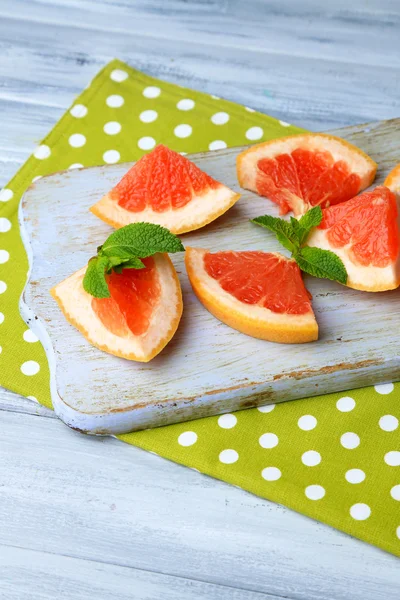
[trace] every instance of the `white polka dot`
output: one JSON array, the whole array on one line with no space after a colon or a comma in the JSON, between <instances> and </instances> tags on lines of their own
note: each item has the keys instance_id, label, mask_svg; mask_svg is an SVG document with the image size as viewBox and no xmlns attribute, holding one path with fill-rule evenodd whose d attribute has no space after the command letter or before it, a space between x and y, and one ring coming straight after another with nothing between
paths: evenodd
<instances>
[{"instance_id":1,"label":"white polka dot","mask_svg":"<svg viewBox=\"0 0 400 600\"><path fill-rule=\"evenodd\" d=\"M195 105L195 102L191 99L182 99L176 105L179 110L186 111L193 109Z\"/></svg>"},{"instance_id":2,"label":"white polka dot","mask_svg":"<svg viewBox=\"0 0 400 600\"><path fill-rule=\"evenodd\" d=\"M280 125L284 127L289 127L290 125L291 124L287 122L282 120L279 120Z\"/></svg>"},{"instance_id":3,"label":"white polka dot","mask_svg":"<svg viewBox=\"0 0 400 600\"><path fill-rule=\"evenodd\" d=\"M209 145L209 150L216 150L223 149L227 148L227 143L221 140L214 140L216 141L212 141Z\"/></svg>"},{"instance_id":4,"label":"white polka dot","mask_svg":"<svg viewBox=\"0 0 400 600\"><path fill-rule=\"evenodd\" d=\"M8 219L4 217L0 218L0 233L4 233L8 232L11 228L12 225L9 219Z\"/></svg>"},{"instance_id":5,"label":"white polka dot","mask_svg":"<svg viewBox=\"0 0 400 600\"><path fill-rule=\"evenodd\" d=\"M315 428L317 424L317 420L314 416L310 415L303 415L303 416L299 418L298 423L299 428L305 431L307 431L311 430Z\"/></svg>"},{"instance_id":6,"label":"white polka dot","mask_svg":"<svg viewBox=\"0 0 400 600\"><path fill-rule=\"evenodd\" d=\"M263 135L263 133L264 133L262 128L257 126L253 126L246 131L246 138L250 140L256 140L260 139Z\"/></svg>"},{"instance_id":7,"label":"white polka dot","mask_svg":"<svg viewBox=\"0 0 400 600\"><path fill-rule=\"evenodd\" d=\"M351 506L350 510L350 514L353 519L358 520L365 520L369 517L371 513L371 509L370 508L367 504L362 503L358 503Z\"/></svg>"},{"instance_id":8,"label":"white polka dot","mask_svg":"<svg viewBox=\"0 0 400 600\"><path fill-rule=\"evenodd\" d=\"M268 449L270 449L278 445L279 439L277 435L273 433L266 433L262 435L261 435L259 439L259 443L261 447Z\"/></svg>"},{"instance_id":9,"label":"white polka dot","mask_svg":"<svg viewBox=\"0 0 400 600\"><path fill-rule=\"evenodd\" d=\"M82 168L85 166L80 163L74 163L70 165L69 168L71 170L75 169Z\"/></svg>"},{"instance_id":10,"label":"white polka dot","mask_svg":"<svg viewBox=\"0 0 400 600\"><path fill-rule=\"evenodd\" d=\"M400 451L389 451L389 452L385 454L384 459L385 463L390 466L400 466Z\"/></svg>"},{"instance_id":11,"label":"white polka dot","mask_svg":"<svg viewBox=\"0 0 400 600\"><path fill-rule=\"evenodd\" d=\"M0 355L2 352L2 347L0 345Z\"/></svg>"},{"instance_id":12,"label":"white polka dot","mask_svg":"<svg viewBox=\"0 0 400 600\"><path fill-rule=\"evenodd\" d=\"M23 363L21 367L21 370L24 375L31 376L36 374L39 372L40 368L39 364L35 361L30 360Z\"/></svg>"},{"instance_id":13,"label":"white polka dot","mask_svg":"<svg viewBox=\"0 0 400 600\"><path fill-rule=\"evenodd\" d=\"M34 183L42 178L42 176L37 176L32 179L32 183Z\"/></svg>"},{"instance_id":14,"label":"white polka dot","mask_svg":"<svg viewBox=\"0 0 400 600\"><path fill-rule=\"evenodd\" d=\"M322 499L325 495L325 490L322 486L318 485L311 485L307 487L306 486L305 493L306 497L311 500L318 500Z\"/></svg>"},{"instance_id":15,"label":"white polka dot","mask_svg":"<svg viewBox=\"0 0 400 600\"><path fill-rule=\"evenodd\" d=\"M103 159L105 163L109 164L113 164L118 162L120 158L120 153L116 150L107 150L103 155Z\"/></svg>"},{"instance_id":16,"label":"white polka dot","mask_svg":"<svg viewBox=\"0 0 400 600\"><path fill-rule=\"evenodd\" d=\"M352 484L356 484L360 483L365 480L366 475L365 474L363 470L355 468L356 469L351 469L346 472L345 474L345 478L348 482Z\"/></svg>"},{"instance_id":17,"label":"white polka dot","mask_svg":"<svg viewBox=\"0 0 400 600\"><path fill-rule=\"evenodd\" d=\"M230 464L234 463L238 460L239 456L237 452L235 450L231 449L225 449L227 450L223 450L219 455L219 461L225 464Z\"/></svg>"},{"instance_id":18,"label":"white polka dot","mask_svg":"<svg viewBox=\"0 0 400 600\"><path fill-rule=\"evenodd\" d=\"M110 135L114 135L118 134L121 130L121 124L115 121L111 121L105 124L103 129L106 134Z\"/></svg>"},{"instance_id":19,"label":"white polka dot","mask_svg":"<svg viewBox=\"0 0 400 600\"><path fill-rule=\"evenodd\" d=\"M112 108L117 108L121 107L124 103L124 98L120 95L114 94L116 95L111 95L107 97L106 102L107 105Z\"/></svg>"},{"instance_id":20,"label":"white polka dot","mask_svg":"<svg viewBox=\"0 0 400 600\"><path fill-rule=\"evenodd\" d=\"M139 115L139 119L143 122L146 123L150 123L156 120L158 116L158 113L154 110L145 110Z\"/></svg>"},{"instance_id":21,"label":"white polka dot","mask_svg":"<svg viewBox=\"0 0 400 600\"><path fill-rule=\"evenodd\" d=\"M374 388L376 392L383 395L390 394L394 389L394 384L392 383L387 383L385 384L375 385Z\"/></svg>"},{"instance_id":22,"label":"white polka dot","mask_svg":"<svg viewBox=\"0 0 400 600\"><path fill-rule=\"evenodd\" d=\"M261 474L263 478L267 481L274 481L278 480L281 476L281 470L276 467L267 467L262 470Z\"/></svg>"},{"instance_id":23,"label":"white polka dot","mask_svg":"<svg viewBox=\"0 0 400 600\"><path fill-rule=\"evenodd\" d=\"M10 256L8 251L4 250L0 250L0 264L4 264L5 263L9 260L9 256Z\"/></svg>"},{"instance_id":24,"label":"white polka dot","mask_svg":"<svg viewBox=\"0 0 400 600\"><path fill-rule=\"evenodd\" d=\"M69 143L72 147L77 148L84 146L86 142L86 137L82 134L76 133L78 134L74 134L69 137Z\"/></svg>"},{"instance_id":25,"label":"white polka dot","mask_svg":"<svg viewBox=\"0 0 400 600\"><path fill-rule=\"evenodd\" d=\"M33 343L38 341L38 337L34 334L34 332L29 329L25 331L23 335L23 338L26 342Z\"/></svg>"},{"instance_id":26,"label":"white polka dot","mask_svg":"<svg viewBox=\"0 0 400 600\"><path fill-rule=\"evenodd\" d=\"M211 116L211 120L213 124L217 125L221 125L225 124L229 121L230 117L228 113L224 112L218 112Z\"/></svg>"},{"instance_id":27,"label":"white polka dot","mask_svg":"<svg viewBox=\"0 0 400 600\"><path fill-rule=\"evenodd\" d=\"M225 429L229 429L233 428L236 424L237 422L237 418L235 415L231 414L223 414L225 415L221 415L218 419L218 424L221 428Z\"/></svg>"},{"instance_id":28,"label":"white polka dot","mask_svg":"<svg viewBox=\"0 0 400 600\"><path fill-rule=\"evenodd\" d=\"M398 419L395 416L391 415L385 415L380 418L379 423L379 427L383 430L387 432L395 431L398 427L399 423Z\"/></svg>"},{"instance_id":29,"label":"white polka dot","mask_svg":"<svg viewBox=\"0 0 400 600\"><path fill-rule=\"evenodd\" d=\"M358 447L360 443L360 439L358 435L352 432L347 432L341 436L340 441L341 444L344 448L349 449L354 449Z\"/></svg>"},{"instance_id":30,"label":"white polka dot","mask_svg":"<svg viewBox=\"0 0 400 600\"><path fill-rule=\"evenodd\" d=\"M181 124L177 126L176 126L174 130L174 133L176 137L181 138L185 138L190 136L192 132L192 128L190 125L186 124Z\"/></svg>"},{"instance_id":31,"label":"white polka dot","mask_svg":"<svg viewBox=\"0 0 400 600\"><path fill-rule=\"evenodd\" d=\"M254 113L255 111L255 110L249 107L245 107L245 110L251 113Z\"/></svg>"},{"instance_id":32,"label":"white polka dot","mask_svg":"<svg viewBox=\"0 0 400 600\"><path fill-rule=\"evenodd\" d=\"M268 413L273 411L276 405L274 404L269 404L271 405L262 406L258 407L257 410L262 413Z\"/></svg>"},{"instance_id":33,"label":"white polka dot","mask_svg":"<svg viewBox=\"0 0 400 600\"><path fill-rule=\"evenodd\" d=\"M149 150L153 148L156 144L156 143L155 139L149 136L146 136L139 139L138 144L139 148L143 150Z\"/></svg>"},{"instance_id":34,"label":"white polka dot","mask_svg":"<svg viewBox=\"0 0 400 600\"><path fill-rule=\"evenodd\" d=\"M307 451L302 455L301 459L303 464L310 467L318 465L321 461L321 457L320 453L316 451L310 450L311 451Z\"/></svg>"},{"instance_id":35,"label":"white polka dot","mask_svg":"<svg viewBox=\"0 0 400 600\"><path fill-rule=\"evenodd\" d=\"M1 324L3 323L5 318L3 313L1 311L0 314L0 324Z\"/></svg>"},{"instance_id":36,"label":"white polka dot","mask_svg":"<svg viewBox=\"0 0 400 600\"><path fill-rule=\"evenodd\" d=\"M397 526L396 533L397 536L400 540L400 525L398 528Z\"/></svg>"},{"instance_id":37,"label":"white polka dot","mask_svg":"<svg viewBox=\"0 0 400 600\"><path fill-rule=\"evenodd\" d=\"M86 116L88 111L87 107L81 104L76 104L78 105L73 106L70 111L71 115L75 117L76 118L82 118Z\"/></svg>"},{"instance_id":38,"label":"white polka dot","mask_svg":"<svg viewBox=\"0 0 400 600\"><path fill-rule=\"evenodd\" d=\"M188 431L181 433L178 438L178 443L182 446L186 446L184 447L190 446L196 443L198 437L196 433L192 431Z\"/></svg>"},{"instance_id":39,"label":"white polka dot","mask_svg":"<svg viewBox=\"0 0 400 600\"><path fill-rule=\"evenodd\" d=\"M7 289L7 285L4 281L0 281L0 294L4 293Z\"/></svg>"},{"instance_id":40,"label":"white polka dot","mask_svg":"<svg viewBox=\"0 0 400 600\"><path fill-rule=\"evenodd\" d=\"M110 77L113 81L117 82L121 82L127 79L128 77L128 73L125 71L121 69L116 69L111 72Z\"/></svg>"},{"instance_id":41,"label":"white polka dot","mask_svg":"<svg viewBox=\"0 0 400 600\"><path fill-rule=\"evenodd\" d=\"M161 92L160 88L155 86L147 86L143 91L143 96L145 96L147 98L155 98L159 96Z\"/></svg>"},{"instance_id":42,"label":"white polka dot","mask_svg":"<svg viewBox=\"0 0 400 600\"><path fill-rule=\"evenodd\" d=\"M13 192L12 190L7 188L3 188L0 192L0 201L2 202L6 202L12 199L13 197Z\"/></svg>"},{"instance_id":43,"label":"white polka dot","mask_svg":"<svg viewBox=\"0 0 400 600\"><path fill-rule=\"evenodd\" d=\"M44 145L39 145L34 152L34 157L40 160L47 159L51 154L51 150L49 146L42 144Z\"/></svg>"},{"instance_id":44,"label":"white polka dot","mask_svg":"<svg viewBox=\"0 0 400 600\"><path fill-rule=\"evenodd\" d=\"M355 405L356 404L354 399L353 398L348 396L344 396L337 401L336 406L339 411L344 412L349 412L354 409Z\"/></svg>"},{"instance_id":45,"label":"white polka dot","mask_svg":"<svg viewBox=\"0 0 400 600\"><path fill-rule=\"evenodd\" d=\"M400 486L399 484L392 487L390 492L391 496L394 500L400 501Z\"/></svg>"}]
</instances>

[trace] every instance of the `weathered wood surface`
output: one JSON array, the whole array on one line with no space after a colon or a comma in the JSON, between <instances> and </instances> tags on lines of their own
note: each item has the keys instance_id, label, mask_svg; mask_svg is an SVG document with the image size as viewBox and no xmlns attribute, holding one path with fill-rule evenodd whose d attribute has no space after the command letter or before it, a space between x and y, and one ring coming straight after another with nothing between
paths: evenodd
<instances>
[{"instance_id":1,"label":"weathered wood surface","mask_svg":"<svg viewBox=\"0 0 400 600\"><path fill-rule=\"evenodd\" d=\"M2 433L0 479L1 542L0 549L0 594L9 600L65 598L69 600L109 597L144 599L175 598L239 599L268 598L263 589L280 598L331 600L398 600L400 572L398 559L275 505L110 439L94 440L73 434L46 410L8 391L0 391L0 422ZM0 146L0 185L4 185L99 68L115 55L154 76L226 97L311 129L317 130L400 116L400 92L398 38L400 15L399 0L337 0L333 3L319 0L249 0L78 0L0 0L0 99L1 121ZM124 499L117 530L106 507L110 496ZM191 578L185 588L153 571L174 574L177 567ZM229 587L198 587L197 580L210 580L219 572ZM225 535L233 549L223 560L221 546L214 543L219 534L221 544ZM241 518L245 520L245 531L237 543L234 533ZM244 579L260 592L234 590ZM127 563L141 564L149 577L147 581ZM93 548L97 553L96 560L87 559ZM247 566L249 571L237 573L237 566ZM164 543L175 534L175 545ZM147 546L139 543L150 534ZM11 529L12 533L5 539L3 532ZM60 466L53 466L55 454Z\"/></svg>"},{"instance_id":2,"label":"weathered wood surface","mask_svg":"<svg viewBox=\"0 0 400 600\"><path fill-rule=\"evenodd\" d=\"M145 365L114 357L95 348L67 322L49 292L51 288L82 267L109 234L110 228L91 215L89 208L120 180L130 165L107 165L103 167L66 171L42 178L25 193L22 203L22 213L26 230L25 243L30 244L32 267L24 295L25 302L38 318L32 325L47 349L52 373L52 398L57 414L73 428L93 433L119 433L229 412L264 404L280 402L396 380L400 373L400 358L397 346L387 344L388 331L400 331L400 317L397 292L367 294L346 288L334 282L307 277L305 282L313 297L313 308L320 326L319 340L311 344L279 345L248 337L217 321L196 299L187 277L183 252L172 257L181 282L185 307L183 320L173 340L157 358ZM243 190L241 199L228 213L207 227L184 236L185 246L215 249L280 251L281 247L274 236L249 223L249 219L264 213L278 215L278 207L253 193ZM350 138L377 161L380 167L378 182L395 166L400 145L400 119L392 122L341 129L341 136ZM237 191L236 158L241 148L192 155L198 167ZM53 263L55 245L60 259ZM67 220L75 224L74 228L64 227Z\"/></svg>"},{"instance_id":3,"label":"weathered wood surface","mask_svg":"<svg viewBox=\"0 0 400 600\"><path fill-rule=\"evenodd\" d=\"M90 438L69 430L58 420L34 417L29 415L0 412L2 439L0 450L0 468L7 476L0 489L0 564L7 565L10 547L45 553L40 571L56 585L56 577L65 573L66 585L74 586L74 576L65 566L65 557L82 560L83 573L87 573L88 563L106 563L112 568L126 568L127 577L137 578L138 598L158 598L148 592L133 569L148 572L157 583L156 573L192 580L193 589L202 582L204 588L197 594L205 599L253 599L249 592L258 592L261 598L289 598L300 600L366 600L398 600L399 562L396 558L281 507L196 472L110 438ZM34 578L38 562L28 563L20 553L20 566L14 568L15 589L26 577ZM98 578L94 573L86 585L88 599L96 599L96 587L108 589L100 571ZM126 593L126 584L123 579L115 588L115 599ZM166 593L174 584L161 581ZM224 589L205 588L204 581ZM50 592L43 591L43 598L50 600ZM54 555L62 555L58 563ZM0 576L0 591L4 579Z\"/></svg>"}]
</instances>

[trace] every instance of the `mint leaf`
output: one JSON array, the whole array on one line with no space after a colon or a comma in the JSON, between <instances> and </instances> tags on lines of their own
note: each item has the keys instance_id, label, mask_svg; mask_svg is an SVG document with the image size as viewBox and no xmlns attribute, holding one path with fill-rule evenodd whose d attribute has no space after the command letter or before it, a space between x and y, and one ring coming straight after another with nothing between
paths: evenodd
<instances>
[{"instance_id":1,"label":"mint leaf","mask_svg":"<svg viewBox=\"0 0 400 600\"><path fill-rule=\"evenodd\" d=\"M133 257L129 259L125 261L124 261L122 265L120 265L123 269L127 268L140 269L144 268L145 266L143 262L138 258L137 257Z\"/></svg>"},{"instance_id":2,"label":"mint leaf","mask_svg":"<svg viewBox=\"0 0 400 600\"><path fill-rule=\"evenodd\" d=\"M264 215L251 220L251 222L266 228L275 233L278 240L286 249L293 253L299 246L297 233L291 222L285 221L285 220L268 215Z\"/></svg>"},{"instance_id":3,"label":"mint leaf","mask_svg":"<svg viewBox=\"0 0 400 600\"><path fill-rule=\"evenodd\" d=\"M299 241L301 246L304 243L312 229L320 224L322 220L323 216L322 210L320 206L316 206L310 210L305 213L298 221L299 229Z\"/></svg>"},{"instance_id":4,"label":"mint leaf","mask_svg":"<svg viewBox=\"0 0 400 600\"><path fill-rule=\"evenodd\" d=\"M315 207L306 212L298 221L300 227L307 230L309 232L312 228L317 226L321 223L323 215L322 210L320 206L315 206Z\"/></svg>"},{"instance_id":5,"label":"mint leaf","mask_svg":"<svg viewBox=\"0 0 400 600\"><path fill-rule=\"evenodd\" d=\"M301 270L316 277L330 279L346 285L348 275L345 267L341 259L333 252L315 247L311 247L305 246L293 255Z\"/></svg>"},{"instance_id":6,"label":"mint leaf","mask_svg":"<svg viewBox=\"0 0 400 600\"><path fill-rule=\"evenodd\" d=\"M105 277L106 271L109 265L109 261L107 257L94 257L89 260L83 282L83 287L86 292L97 298L106 298L110 297L110 293L108 287Z\"/></svg>"},{"instance_id":7,"label":"mint leaf","mask_svg":"<svg viewBox=\"0 0 400 600\"><path fill-rule=\"evenodd\" d=\"M121 274L123 268L132 268L141 269L145 266L142 261L138 258L134 257L128 258L121 258L117 256L112 256L108 257L104 257L108 259L108 263L107 267L106 272L109 273L113 270Z\"/></svg>"},{"instance_id":8,"label":"mint leaf","mask_svg":"<svg viewBox=\"0 0 400 600\"><path fill-rule=\"evenodd\" d=\"M173 234L167 229L159 225L148 223L133 223L113 232L99 249L99 254L109 257L119 256L121 259L134 257L143 258L150 256L158 252L172 253L184 251L184 247L178 237Z\"/></svg>"}]
</instances>

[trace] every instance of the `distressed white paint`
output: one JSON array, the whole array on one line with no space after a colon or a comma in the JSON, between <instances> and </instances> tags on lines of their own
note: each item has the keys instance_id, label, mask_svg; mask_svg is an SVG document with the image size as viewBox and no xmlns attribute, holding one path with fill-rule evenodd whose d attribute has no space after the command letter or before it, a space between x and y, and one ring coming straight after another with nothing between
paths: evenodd
<instances>
[{"instance_id":1,"label":"distressed white paint","mask_svg":"<svg viewBox=\"0 0 400 600\"><path fill-rule=\"evenodd\" d=\"M160 355L147 364L134 363L104 353L90 345L76 329L68 324L49 293L49 289L83 266L110 232L110 228L94 217L88 209L123 176L129 165L115 165L65 172L42 178L26 192L22 204L27 236L30 240L33 260L31 273L24 297L26 303L39 318L41 327L34 319L30 325L39 327L50 356L54 357L43 329L44 325L57 358L51 361L53 402L59 416L72 427L94 433L116 433L228 412L251 406L344 390L395 379L400 372L400 360L396 347L387 344L388 331L400 330L397 292L371 294L354 291L335 283L308 277L305 282L313 296L313 307L320 326L320 340L304 345L280 345L250 338L220 323L197 301L188 282L182 254L172 257L181 281L184 298L184 319L173 340ZM241 199L228 213L207 227L183 237L185 245L213 249L252 249L276 251L281 249L273 235L249 223L250 218L268 212L277 215L277 209L272 203L245 190ZM350 137L375 158L385 148L384 160L377 161L386 173L397 161L397 149L400 143L399 122L374 127L373 133L364 133L364 126L342 130L341 135ZM238 189L235 164L238 149L195 155L195 161L201 168L233 189Z\"/></svg>"},{"instance_id":2,"label":"distressed white paint","mask_svg":"<svg viewBox=\"0 0 400 600\"><path fill-rule=\"evenodd\" d=\"M77 436L53 418L55 414L12 393L0 389L0 410L41 416L7 415L0 411L1 437L0 502L1 522L10 525L9 536L0 548L1 588L8 600L61 598L93 600L111 596L143 600L163 598L190 598L199 589L201 598L238 600L250 592L234 589L239 585L253 585L255 598L268 598L265 589L281 598L331 600L361 600L397 600L400 583L399 560L287 510L114 441ZM336 0L334 4L317 0L290 1L272 0L193 0L186 2L175 0L2 0L0 7L0 34L3 50L0 65L0 107L2 117L0 143L0 185L4 185L106 60L116 56L155 76L233 100L313 130L400 116L398 35L400 14L398 0ZM154 578L151 570L174 574L176 567L192 579L182 593L170 580ZM126 564L139 560L151 580L159 582L159 593ZM123 499L123 512L118 501L118 528L106 508L111 496ZM197 588L198 573L205 581L220 576L221 585L214 588ZM222 553L221 544L226 533L232 552ZM96 550L99 563L87 560L92 549ZM232 535L243 521L239 539Z\"/></svg>"}]
</instances>

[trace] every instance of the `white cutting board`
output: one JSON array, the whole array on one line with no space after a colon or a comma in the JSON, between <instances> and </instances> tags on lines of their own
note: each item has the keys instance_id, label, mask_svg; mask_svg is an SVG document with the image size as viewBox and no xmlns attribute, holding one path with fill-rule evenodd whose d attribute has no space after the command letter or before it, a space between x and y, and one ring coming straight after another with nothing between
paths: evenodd
<instances>
[{"instance_id":1,"label":"white cutting board","mask_svg":"<svg viewBox=\"0 0 400 600\"><path fill-rule=\"evenodd\" d=\"M247 337L216 320L198 301L191 290L185 271L182 254L172 256L182 285L184 301L184 314L176 335L163 352L149 363L136 363L109 355L91 346L81 334L67 322L49 292L50 288L84 265L112 230L87 210L120 179L131 165L125 164L66 171L43 178L29 188L23 199L24 238L30 258L31 269L20 310L44 344L51 366L52 399L57 414L70 426L85 432L101 434L123 432L168 424L270 403L279 402L400 379L399 337L400 329L400 293L396 291L376 294L357 292L332 282L306 277L305 282L313 297L313 306L320 329L320 341L301 345L281 345ZM267 213L278 214L272 202L243 190L243 196L229 212L207 227L182 237L184 245L219 249L282 251L272 234L250 223L250 218ZM378 184L400 159L400 120L346 128L334 133L353 141L379 163ZM234 163L240 148L193 155L194 162L212 176L239 192Z\"/></svg>"}]
</instances>

